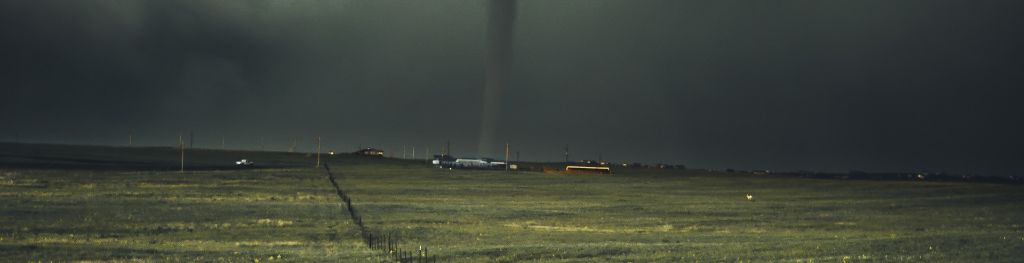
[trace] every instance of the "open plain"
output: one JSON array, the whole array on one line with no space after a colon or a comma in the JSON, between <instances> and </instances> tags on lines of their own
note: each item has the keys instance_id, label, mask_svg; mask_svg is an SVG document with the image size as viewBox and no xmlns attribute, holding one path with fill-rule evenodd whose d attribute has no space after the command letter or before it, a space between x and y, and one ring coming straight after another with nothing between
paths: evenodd
<instances>
[{"instance_id":1,"label":"open plain","mask_svg":"<svg viewBox=\"0 0 1024 263\"><path fill-rule=\"evenodd\" d=\"M421 161L365 158L348 155L322 157L370 231L401 236L401 249L414 252L424 247L441 262L895 262L1019 262L1024 254L1024 194L1018 185L946 182L830 180L688 170L623 169L612 175L574 175L516 172L436 169ZM323 169L316 168L311 154L197 150L195 164L207 164L203 170L175 171L173 167L174 148L141 149L77 146L20 145L16 150L6 143L0 163L9 164L0 171L0 256L5 261L65 261L122 262L130 261L297 262L369 262L383 259L378 251L368 249ZM239 169L214 165L237 155L276 166ZM54 165L74 160L76 166L61 165L22 167L11 165L27 158ZM122 169L117 160L130 160L134 164ZM147 162L161 169L140 169ZM166 155L170 162L154 162Z\"/></svg>"}]
</instances>

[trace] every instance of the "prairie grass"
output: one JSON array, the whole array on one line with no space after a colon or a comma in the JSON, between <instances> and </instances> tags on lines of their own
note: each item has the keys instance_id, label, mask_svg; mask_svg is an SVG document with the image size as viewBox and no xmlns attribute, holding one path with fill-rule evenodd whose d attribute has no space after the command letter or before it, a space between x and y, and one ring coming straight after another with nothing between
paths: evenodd
<instances>
[{"instance_id":1,"label":"prairie grass","mask_svg":"<svg viewBox=\"0 0 1024 263\"><path fill-rule=\"evenodd\" d=\"M358 234L350 222L339 216L341 208L322 175L310 169L275 169L221 172L217 171L184 173L164 172L42 171L20 170L15 183L0 185L0 223L0 257L7 261L26 261L30 260L55 261L78 260L97 262L135 261L183 261L252 262L256 259L296 261L369 261L370 253L359 242ZM46 187L37 187L29 182L46 181Z\"/></svg>"},{"instance_id":2,"label":"prairie grass","mask_svg":"<svg viewBox=\"0 0 1024 263\"><path fill-rule=\"evenodd\" d=\"M979 261L994 262L1017 262L1024 253L1024 195L1019 186L966 183L831 180L675 171L629 170L609 176L584 176L432 169L412 166L339 165L331 166L343 174L338 182L345 187L370 228L397 231L411 244L427 245L448 262L520 262L527 261L586 262L598 261L619 262L768 262ZM755 203L746 199L748 192L758 197Z\"/></svg>"},{"instance_id":3,"label":"prairie grass","mask_svg":"<svg viewBox=\"0 0 1024 263\"><path fill-rule=\"evenodd\" d=\"M1020 262L1024 252L1024 193L1019 185L942 182L830 180L700 172L688 170L622 170L613 175L570 176L523 172L440 170L418 162L338 156L325 158L370 230L398 234L406 251L425 246L443 262L1012 262ZM361 262L381 260L362 244L357 230L321 169L298 168L309 156L279 153L260 155L254 152L246 157L293 168L178 172L124 170L39 170L35 168L0 168L0 261L177 262L270 262ZM67 146L53 154L67 159L86 151ZM228 161L238 153L212 152L208 155ZM139 154L139 162L162 154ZM101 156L113 161L120 157L112 153ZM211 166L220 161L199 159ZM757 197L748 202L747 193Z\"/></svg>"}]
</instances>

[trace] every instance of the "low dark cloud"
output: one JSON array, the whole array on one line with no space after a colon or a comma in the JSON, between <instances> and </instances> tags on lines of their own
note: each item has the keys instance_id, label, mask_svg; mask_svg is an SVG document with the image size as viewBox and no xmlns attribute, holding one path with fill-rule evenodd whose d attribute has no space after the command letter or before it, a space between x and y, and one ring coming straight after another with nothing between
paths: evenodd
<instances>
[{"instance_id":1,"label":"low dark cloud","mask_svg":"<svg viewBox=\"0 0 1024 263\"><path fill-rule=\"evenodd\" d=\"M507 84L501 94L493 145L507 141L528 160L560 160L564 145L569 144L575 158L681 163L693 166L748 169L921 170L1013 174L1022 156L1024 127L1016 117L1021 114L1022 57L1021 3L1009 1L848 1L841 2L651 1L521 1L517 5ZM374 144L395 153L405 145L436 150L450 138L456 154L497 156L498 152L478 153L486 59L488 10L486 1L0 1L0 123L4 123L0 139L44 142L126 144L128 132L147 145L172 145L180 132L195 132L198 145L218 146L223 135L229 147L253 149L262 137L269 149L285 149L294 140L306 151L313 135L322 135L330 147L345 150Z\"/></svg>"}]
</instances>

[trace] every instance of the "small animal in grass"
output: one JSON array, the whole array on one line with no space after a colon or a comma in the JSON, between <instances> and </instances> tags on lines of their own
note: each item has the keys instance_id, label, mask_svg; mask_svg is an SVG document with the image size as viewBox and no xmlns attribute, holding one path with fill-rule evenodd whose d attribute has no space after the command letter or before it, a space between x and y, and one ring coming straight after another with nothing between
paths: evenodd
<instances>
[{"instance_id":1,"label":"small animal in grass","mask_svg":"<svg viewBox=\"0 0 1024 263\"><path fill-rule=\"evenodd\" d=\"M746 199L749 201L754 201L754 199L753 195L749 194L746 194Z\"/></svg>"}]
</instances>

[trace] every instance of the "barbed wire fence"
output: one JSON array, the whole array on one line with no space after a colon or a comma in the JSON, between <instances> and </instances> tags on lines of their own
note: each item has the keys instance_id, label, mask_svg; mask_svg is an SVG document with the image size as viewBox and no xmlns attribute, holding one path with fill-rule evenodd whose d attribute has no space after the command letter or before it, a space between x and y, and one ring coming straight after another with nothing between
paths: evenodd
<instances>
[{"instance_id":1,"label":"barbed wire fence","mask_svg":"<svg viewBox=\"0 0 1024 263\"><path fill-rule=\"evenodd\" d=\"M420 245L414 250L402 246L402 240L399 232L389 231L373 231L365 226L364 222L360 214L352 204L352 200L342 189L337 182L336 178L328 165L324 163L323 167L327 174L329 180L336 191L336 193L345 205L351 219L358 229L363 242L368 248L375 252L376 256L383 262L420 263L432 263L437 262L438 257L435 255L430 255L427 246Z\"/></svg>"}]
</instances>

